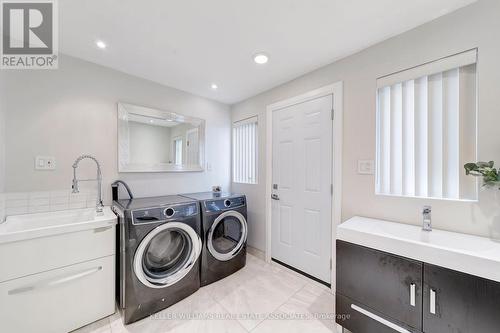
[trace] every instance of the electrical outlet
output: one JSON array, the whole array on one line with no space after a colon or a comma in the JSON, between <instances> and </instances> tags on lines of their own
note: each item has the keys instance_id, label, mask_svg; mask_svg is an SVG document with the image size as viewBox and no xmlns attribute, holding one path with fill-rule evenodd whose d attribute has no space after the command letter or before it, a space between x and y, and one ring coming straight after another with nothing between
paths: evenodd
<instances>
[{"instance_id":1,"label":"electrical outlet","mask_svg":"<svg viewBox=\"0 0 500 333\"><path fill-rule=\"evenodd\" d=\"M35 170L55 170L56 168L56 162L55 157L51 156L36 156L35 159Z\"/></svg>"},{"instance_id":2,"label":"electrical outlet","mask_svg":"<svg viewBox=\"0 0 500 333\"><path fill-rule=\"evenodd\" d=\"M373 175L374 173L375 165L373 160L358 160L358 174L365 175Z\"/></svg>"}]
</instances>

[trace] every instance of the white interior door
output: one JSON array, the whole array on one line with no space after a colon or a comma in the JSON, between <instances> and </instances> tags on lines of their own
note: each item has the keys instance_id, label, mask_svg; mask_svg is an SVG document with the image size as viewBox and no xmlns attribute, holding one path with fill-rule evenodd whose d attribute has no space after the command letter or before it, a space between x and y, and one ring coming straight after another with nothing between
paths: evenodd
<instances>
[{"instance_id":1,"label":"white interior door","mask_svg":"<svg viewBox=\"0 0 500 333\"><path fill-rule=\"evenodd\" d=\"M198 165L199 163L199 133L197 128L189 130L186 133L186 155L187 162L185 162L189 165Z\"/></svg>"},{"instance_id":2,"label":"white interior door","mask_svg":"<svg viewBox=\"0 0 500 333\"><path fill-rule=\"evenodd\" d=\"M331 115L333 105L333 95L328 95L274 111L272 123L273 146L272 177L273 183L272 198L272 207L271 254L273 258L302 271L327 283L331 283L330 262L331 257L332 213L332 171L333 123Z\"/></svg>"}]
</instances>

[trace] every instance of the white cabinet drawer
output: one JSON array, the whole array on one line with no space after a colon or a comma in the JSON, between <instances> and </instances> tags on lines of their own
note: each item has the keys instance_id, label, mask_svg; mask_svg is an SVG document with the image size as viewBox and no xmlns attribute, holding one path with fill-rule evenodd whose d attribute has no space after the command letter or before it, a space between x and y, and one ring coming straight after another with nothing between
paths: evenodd
<instances>
[{"instance_id":1,"label":"white cabinet drawer","mask_svg":"<svg viewBox=\"0 0 500 333\"><path fill-rule=\"evenodd\" d=\"M43 237L0 244L0 282L1 282L69 265L115 254L115 225L100 228Z\"/></svg>"},{"instance_id":2,"label":"white cabinet drawer","mask_svg":"<svg viewBox=\"0 0 500 333\"><path fill-rule=\"evenodd\" d=\"M114 294L115 264L115 255L95 260L17 279L0 283L0 327L2 332L14 332L18 333L43 332L53 333L70 331L112 314L115 310Z\"/></svg>"}]
</instances>

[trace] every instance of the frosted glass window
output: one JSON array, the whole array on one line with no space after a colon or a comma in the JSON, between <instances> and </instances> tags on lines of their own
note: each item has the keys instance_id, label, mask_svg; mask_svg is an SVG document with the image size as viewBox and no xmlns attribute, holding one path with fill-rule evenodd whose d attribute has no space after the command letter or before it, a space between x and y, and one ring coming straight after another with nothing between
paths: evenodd
<instances>
[{"instance_id":1,"label":"frosted glass window","mask_svg":"<svg viewBox=\"0 0 500 333\"><path fill-rule=\"evenodd\" d=\"M257 132L258 126L257 117L252 117L252 118L233 123L233 138L232 142L233 148L233 182L238 183L253 184L257 184L257 145L258 147Z\"/></svg>"},{"instance_id":2,"label":"frosted glass window","mask_svg":"<svg viewBox=\"0 0 500 333\"><path fill-rule=\"evenodd\" d=\"M466 177L463 166L466 162L476 162L476 132L477 104L476 67L477 51L473 50L381 78L377 82L377 152L376 193L384 195L462 200L477 200L477 185L474 177Z\"/></svg>"}]
</instances>

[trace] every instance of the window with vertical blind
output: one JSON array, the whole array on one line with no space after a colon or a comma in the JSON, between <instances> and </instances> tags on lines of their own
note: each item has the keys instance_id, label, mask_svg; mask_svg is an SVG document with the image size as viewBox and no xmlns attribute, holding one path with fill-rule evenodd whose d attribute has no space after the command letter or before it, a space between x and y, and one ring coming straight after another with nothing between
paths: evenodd
<instances>
[{"instance_id":1,"label":"window with vertical blind","mask_svg":"<svg viewBox=\"0 0 500 333\"><path fill-rule=\"evenodd\" d=\"M257 134L258 124L257 117L253 117L251 118L236 122L233 125L233 138L232 142L233 148L233 182L237 183L252 184L257 184L257 145L258 147Z\"/></svg>"},{"instance_id":2,"label":"window with vertical blind","mask_svg":"<svg viewBox=\"0 0 500 333\"><path fill-rule=\"evenodd\" d=\"M477 200L477 187L475 177L466 177L463 166L466 162L476 162L476 128L477 108L476 97L477 93L476 76L477 50L472 50L377 79L377 136L376 193L384 195L462 200Z\"/></svg>"}]
</instances>

